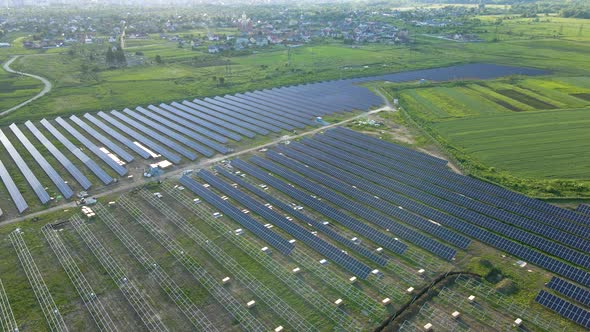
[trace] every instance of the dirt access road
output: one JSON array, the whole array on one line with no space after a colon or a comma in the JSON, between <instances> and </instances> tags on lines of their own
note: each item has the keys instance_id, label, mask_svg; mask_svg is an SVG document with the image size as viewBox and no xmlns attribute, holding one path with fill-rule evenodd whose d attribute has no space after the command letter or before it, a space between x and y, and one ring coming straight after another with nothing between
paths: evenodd
<instances>
[{"instance_id":1,"label":"dirt access road","mask_svg":"<svg viewBox=\"0 0 590 332\"><path fill-rule=\"evenodd\" d=\"M15 111L41 97L51 91L52 87L52 83L45 78L37 75L16 71L10 68L10 65L21 56L14 56L4 63L3 68L7 72L15 74L22 75L34 78L43 82L44 88L38 94L31 98L7 110L0 112L0 116L4 116Z\"/></svg>"}]
</instances>

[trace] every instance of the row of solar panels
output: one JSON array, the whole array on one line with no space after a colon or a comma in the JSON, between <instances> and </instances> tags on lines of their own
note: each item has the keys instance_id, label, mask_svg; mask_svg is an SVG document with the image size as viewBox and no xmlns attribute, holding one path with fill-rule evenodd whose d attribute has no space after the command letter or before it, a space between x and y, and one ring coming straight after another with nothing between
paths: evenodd
<instances>
[{"instance_id":1,"label":"row of solar panels","mask_svg":"<svg viewBox=\"0 0 590 332\"><path fill-rule=\"evenodd\" d=\"M397 163L410 164L415 171L432 181L438 181L437 184L445 183L464 195L481 200L507 211L526 217L551 226L551 232L558 228L568 232L586 237L590 234L588 228L584 227L585 223L579 224L580 216L574 212L556 207L543 202L539 203L550 206L545 210L559 211L554 214L536 209L528 205L514 202L506 197L521 196L520 201L536 201L525 196L508 191L502 188L491 185L484 182L461 176L447 169L427 167L422 163L410 163L405 159L400 158L398 153L394 152L394 145L365 135L360 135L349 130L340 129L332 131L328 131L326 135L341 141L378 154ZM576 220L560 217L567 214L575 216ZM528 224L525 228L532 226ZM354 135L354 139L349 138Z\"/></svg>"},{"instance_id":2,"label":"row of solar panels","mask_svg":"<svg viewBox=\"0 0 590 332\"><path fill-rule=\"evenodd\" d=\"M556 243L488 217L454 202L455 197L466 198L457 194L442 198L430 193L432 185L421 186L422 191L412 186L400 177L394 180L399 172L392 172L372 163L365 158L343 152L342 149L325 145L319 149L318 141L305 139L298 143L291 143L288 148L279 148L280 152L286 153L291 150L289 157L303 161L310 168L316 168L353 187L361 188L410 212L449 228L475 238L582 284L590 284L590 275L585 271L533 249L536 248L581 266L588 266L588 256L586 252L580 252L573 249ZM313 159L323 162L323 165L312 164ZM522 245L520 242L527 242L531 247ZM306 154L308 159L301 159Z\"/></svg>"},{"instance_id":3,"label":"row of solar panels","mask_svg":"<svg viewBox=\"0 0 590 332\"><path fill-rule=\"evenodd\" d=\"M100 112L96 115L86 114L81 118L73 115L69 118L80 130L71 125L67 120L59 117L54 121L90 152L120 176L127 174L126 168L102 150L88 136L128 164L135 159L121 144L131 151L146 159L152 156L144 147L176 164L181 162L182 157L192 160L197 159L198 153L206 157L212 157L216 152L226 154L231 150L223 145L231 140L240 141L242 137L253 138L256 134L265 135L283 130L294 130L313 123L313 118L338 111L347 111L357 108L367 108L379 102L369 90L354 86L336 88L331 84L321 84L313 89L296 87L258 91L230 96L210 98L155 106L151 105L146 108L138 107L134 110L113 111L109 113ZM77 158L104 184L110 184L114 179L74 143L60 132L51 122L42 119L41 124L54 138ZM10 129L65 198L73 197L73 190L14 123ZM24 124L53 156L85 190L91 187L91 181L30 121ZM2 132L0 139L6 150L42 203L47 203L51 197L6 136ZM4 165L0 163L0 176L20 213L27 209L28 205Z\"/></svg>"},{"instance_id":4,"label":"row of solar panels","mask_svg":"<svg viewBox=\"0 0 590 332\"><path fill-rule=\"evenodd\" d=\"M590 329L590 311L569 302L561 298L543 290L535 297L535 301L544 306L556 312L565 318L569 319L582 326L587 329Z\"/></svg>"},{"instance_id":5,"label":"row of solar panels","mask_svg":"<svg viewBox=\"0 0 590 332\"><path fill-rule=\"evenodd\" d=\"M206 171L201 171L197 174L202 179L224 194L228 195L246 208L260 216L273 225L278 227L296 239L306 244L321 254L363 279L367 278L372 269L354 258L346 254L339 249L327 242L314 235L303 227L290 221L284 216L267 207L262 203L254 199L247 194L240 190L231 186L218 178L211 173Z\"/></svg>"},{"instance_id":6,"label":"row of solar panels","mask_svg":"<svg viewBox=\"0 0 590 332\"><path fill-rule=\"evenodd\" d=\"M285 216L270 208L262 202L255 199L243 190L237 188L223 181L218 177L207 171L199 171L198 176L221 193L227 195L235 200L246 208L260 216L266 221L281 229L301 242L306 244L324 256L360 278L366 279L372 271L370 267L347 254L342 250L316 236L309 230L290 220ZM294 247L292 241L288 241L282 236L259 223L237 208L232 206L223 199L216 195L205 185L199 183L187 176L183 176L180 182L200 197L217 208L238 223L258 236L269 244L285 254L289 254ZM274 207L296 217L303 215L282 201ZM235 178L244 188L260 197L264 197L262 192L239 178ZM385 265L386 259L369 252L368 256L381 265ZM234 176L220 168L225 178L233 180ZM350 248L364 250L359 246L351 241ZM321 223L313 221L315 226ZM331 228L330 232L335 233Z\"/></svg>"},{"instance_id":7,"label":"row of solar panels","mask_svg":"<svg viewBox=\"0 0 590 332\"><path fill-rule=\"evenodd\" d=\"M444 211L445 207L451 214L464 219L476 221L479 225L511 238L527 244L566 260L587 268L590 267L590 258L587 254L590 243L584 239L562 231L562 236L568 241L564 241L581 251L578 251L552 241L556 231L547 226L538 225L545 228L544 234L547 238L530 233L525 226L534 222L521 216L504 211L468 196L459 189L459 193L448 187L448 182L430 178L412 167L397 163L375 154L367 153L363 149L350 147L347 143L332 141L330 145L318 143L317 141L323 141L322 137L317 137L313 140L302 140L302 142L312 148L316 148L323 153L339 158L349 165L356 164L384 177L383 181L391 184L390 188L394 188L405 195L419 197L433 206ZM524 227L527 231L511 226L514 224ZM580 225L581 233L585 227ZM500 224L498 220L505 222Z\"/></svg>"}]
</instances>

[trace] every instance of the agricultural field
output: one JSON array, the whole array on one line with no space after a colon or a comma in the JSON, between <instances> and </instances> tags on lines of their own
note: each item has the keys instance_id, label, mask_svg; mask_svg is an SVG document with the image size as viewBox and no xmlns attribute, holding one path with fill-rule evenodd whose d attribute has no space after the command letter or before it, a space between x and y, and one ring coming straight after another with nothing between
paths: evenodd
<instances>
[{"instance_id":1,"label":"agricultural field","mask_svg":"<svg viewBox=\"0 0 590 332\"><path fill-rule=\"evenodd\" d=\"M389 89L399 94L400 102L408 114L430 131L436 139L462 162L467 169L479 175L534 195L549 196L585 197L590 193L588 186L588 143L590 139L588 128L590 118L589 81L586 77L571 77L552 76L540 78L517 78L484 82L430 83L423 87L416 85L390 85Z\"/></svg>"}]
</instances>

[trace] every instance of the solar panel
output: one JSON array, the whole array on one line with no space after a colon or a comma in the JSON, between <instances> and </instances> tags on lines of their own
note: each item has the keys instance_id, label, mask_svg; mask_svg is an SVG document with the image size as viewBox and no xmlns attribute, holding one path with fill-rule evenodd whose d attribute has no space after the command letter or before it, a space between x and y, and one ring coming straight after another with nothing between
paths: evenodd
<instances>
[{"instance_id":1,"label":"solar panel","mask_svg":"<svg viewBox=\"0 0 590 332\"><path fill-rule=\"evenodd\" d=\"M6 150L9 154L19 169L26 180L37 195L42 204L44 204L50 201L50 197L44 188L44 187L33 173L9 140L4 133L0 129L0 141L4 146Z\"/></svg>"},{"instance_id":2,"label":"solar panel","mask_svg":"<svg viewBox=\"0 0 590 332\"><path fill-rule=\"evenodd\" d=\"M253 193L273 206L293 216L297 219L310 225L332 239L344 245L350 249L360 254L374 262L382 266L386 265L387 260L381 256L375 254L370 250L341 235L330 227L296 210L291 206L278 199L274 196L266 193L253 185L245 181L241 177L231 174L218 165L215 169L217 172L233 182Z\"/></svg>"},{"instance_id":3,"label":"solar panel","mask_svg":"<svg viewBox=\"0 0 590 332\"><path fill-rule=\"evenodd\" d=\"M281 116L274 113L254 108L255 107L249 107L246 105L240 105L223 98L218 96L213 99L209 98L204 99L209 102L234 111L239 112L245 115L249 115L259 120L267 122L277 126L278 127L289 131L294 130L294 127L303 126L303 125L294 121ZM294 125L295 122L298 125Z\"/></svg>"},{"instance_id":4,"label":"solar panel","mask_svg":"<svg viewBox=\"0 0 590 332\"><path fill-rule=\"evenodd\" d=\"M590 283L590 275L586 272L536 251L511 241L457 218L442 212L436 209L431 208L424 203L430 204L428 196L419 195L413 199L397 194L389 189L398 185L386 178L377 176L370 171L362 167L355 166L351 166L346 163L339 162L335 168L345 169L348 173L339 179L350 183L351 173L367 181L371 181L378 185L383 187L384 194L380 197L389 200L421 215L460 232L528 261L583 284ZM301 148L300 152L312 155L313 157L324 161L328 163L334 163L334 158L326 157L326 153L312 154L309 147ZM300 143L294 143L288 145L292 148L303 147ZM443 204L441 209L445 211L449 208L448 204ZM460 212L460 210L455 209L454 212Z\"/></svg>"},{"instance_id":5,"label":"solar panel","mask_svg":"<svg viewBox=\"0 0 590 332\"><path fill-rule=\"evenodd\" d=\"M99 112L98 115L106 121L120 130L124 132L149 148L160 154L173 163L178 164L181 160L180 156L179 156L158 144L139 133L116 120L107 114L103 112Z\"/></svg>"},{"instance_id":6,"label":"solar panel","mask_svg":"<svg viewBox=\"0 0 590 332\"><path fill-rule=\"evenodd\" d=\"M336 134L335 136L353 137L359 140L364 140L378 146L380 146L385 150L393 150L399 153L403 153L414 158L426 161L427 162L436 164L445 165L448 163L446 160L435 157L392 143L366 135L364 135L355 131L341 127L337 127L333 129L326 132L329 136L331 132L340 133L340 135Z\"/></svg>"},{"instance_id":7,"label":"solar panel","mask_svg":"<svg viewBox=\"0 0 590 332\"><path fill-rule=\"evenodd\" d=\"M228 143L228 138L204 127L198 126L195 122L187 121L190 115L186 115L187 118L183 118L182 116L178 116L168 111L158 107L152 105L148 105L149 112L152 114L156 114L161 117L175 122L187 128L196 133L213 140L219 143ZM139 107L135 109L139 110Z\"/></svg>"},{"instance_id":8,"label":"solar panel","mask_svg":"<svg viewBox=\"0 0 590 332\"><path fill-rule=\"evenodd\" d=\"M72 143L55 128L50 122L43 118L40 123L62 144L91 170L105 185L113 182L113 178L108 175L104 170L77 147Z\"/></svg>"},{"instance_id":9,"label":"solar panel","mask_svg":"<svg viewBox=\"0 0 590 332\"><path fill-rule=\"evenodd\" d=\"M152 119L187 136L192 138L197 141L223 154L230 152L230 150L224 146L186 127L169 120L153 112L151 112L141 107L137 107L136 110L141 114L150 119Z\"/></svg>"},{"instance_id":10,"label":"solar panel","mask_svg":"<svg viewBox=\"0 0 590 332\"><path fill-rule=\"evenodd\" d=\"M580 307L570 303L554 295L542 290L535 299L535 301L544 306L556 312L560 315L586 328L590 328L590 312Z\"/></svg>"},{"instance_id":11,"label":"solar panel","mask_svg":"<svg viewBox=\"0 0 590 332\"><path fill-rule=\"evenodd\" d=\"M365 161L374 162L381 165L381 173L378 169L370 168L373 170L410 184L415 187L428 191L438 196L460 204L473 210L487 215L505 222L528 230L571 246L585 252L590 251L590 242L575 235L567 233L548 225L522 217L519 213L525 214L521 209L512 207L510 203L499 202L492 196L473 190L466 186L448 180L439 173L431 174L428 170L392 161L386 157L369 153L366 148L358 148L346 143L334 140L324 136L316 135L313 141L303 141L307 144L323 151L335 151L345 159L360 164L356 161L363 160L363 166ZM569 230L581 236L586 236L590 235L590 229L584 229L580 226ZM513 213L498 208L498 207L507 209ZM427 183L428 181L436 186Z\"/></svg>"},{"instance_id":12,"label":"solar panel","mask_svg":"<svg viewBox=\"0 0 590 332\"><path fill-rule=\"evenodd\" d=\"M590 290L585 289L557 277L553 277L550 282L545 286L556 291L580 303L590 307Z\"/></svg>"},{"instance_id":13,"label":"solar panel","mask_svg":"<svg viewBox=\"0 0 590 332\"><path fill-rule=\"evenodd\" d=\"M135 112L125 108L124 112L135 119L140 121L155 129L161 133L166 135L183 144L208 157L214 156L214 152L210 149L204 146L199 144L188 138L182 135L177 133L169 128L164 126L141 115Z\"/></svg>"},{"instance_id":14,"label":"solar panel","mask_svg":"<svg viewBox=\"0 0 590 332\"><path fill-rule=\"evenodd\" d=\"M375 197L380 195L378 188L362 180L366 185L354 188L347 184L335 180L344 175L338 171L331 171L332 167L325 163L320 162L296 152L292 150L281 149L279 151L294 159L289 159L274 152L267 153L267 157L272 160L301 173L329 187L368 205L388 215L463 249L468 247L470 240L454 232L448 230L435 224L428 220L402 209L397 205L389 203L384 200ZM325 175L313 170L313 168L324 171ZM294 160L302 161L302 165ZM367 189L366 192L358 189ZM333 178L329 175L337 175Z\"/></svg>"},{"instance_id":15,"label":"solar panel","mask_svg":"<svg viewBox=\"0 0 590 332\"><path fill-rule=\"evenodd\" d=\"M319 148L323 152L329 154L328 158L337 161L337 165L349 165L356 164L374 177L373 181L378 181L381 185L386 184L392 189L411 197L419 197L421 201L450 214L476 223L481 226L527 244L556 256L584 267L590 267L590 257L577 251L536 235L497 221L512 217L513 215L506 216L508 213L483 204L471 199L441 189L425 182L420 178L405 176L400 172L380 166L365 158L360 158L310 140L301 140L306 144ZM520 221L519 217L514 215L511 221L516 222ZM496 219L491 218L475 211L482 211ZM476 210L464 209L465 207Z\"/></svg>"},{"instance_id":16,"label":"solar panel","mask_svg":"<svg viewBox=\"0 0 590 332\"><path fill-rule=\"evenodd\" d=\"M35 160L66 199L71 198L74 194L72 190L66 183L64 180L34 146L33 146L29 140L22 132L17 125L13 123L9 127L14 134Z\"/></svg>"},{"instance_id":17,"label":"solar panel","mask_svg":"<svg viewBox=\"0 0 590 332\"><path fill-rule=\"evenodd\" d=\"M159 134L138 122L121 113L117 111L111 111L111 115L112 115L123 121L139 131L144 134L156 140L160 143L170 148L179 153L190 160L196 160L197 156L192 152L186 149L179 144Z\"/></svg>"},{"instance_id":18,"label":"solar panel","mask_svg":"<svg viewBox=\"0 0 590 332\"><path fill-rule=\"evenodd\" d=\"M259 91L247 92L244 94L255 98L271 102L280 105L288 105L292 109L304 109L312 112L318 115L334 113L343 109L334 104L324 105L323 102L318 102L317 98L312 98L305 92L301 93L297 96L293 97L283 93L271 92L267 90Z\"/></svg>"},{"instance_id":19,"label":"solar panel","mask_svg":"<svg viewBox=\"0 0 590 332\"><path fill-rule=\"evenodd\" d=\"M262 239L270 244L282 253L288 256L294 248L294 245L271 230L265 227L229 203L217 196L208 189L204 187L186 175L183 175L180 179L180 181L184 186L203 199L221 211L226 215Z\"/></svg>"},{"instance_id":20,"label":"solar panel","mask_svg":"<svg viewBox=\"0 0 590 332\"><path fill-rule=\"evenodd\" d=\"M241 141L241 136L216 124L213 123L192 115L186 112L180 108L173 107L165 104L161 104L158 106L175 115L183 118L192 122L193 123L206 128L211 131L219 134L236 141ZM157 111L157 110L150 105L148 108Z\"/></svg>"},{"instance_id":21,"label":"solar panel","mask_svg":"<svg viewBox=\"0 0 590 332\"><path fill-rule=\"evenodd\" d=\"M128 163L134 160L134 157L119 146L106 137L101 134L85 122L74 115L70 116L70 120L77 124L81 128L98 141L106 146L109 150L117 155L126 162Z\"/></svg>"},{"instance_id":22,"label":"solar panel","mask_svg":"<svg viewBox=\"0 0 590 332\"><path fill-rule=\"evenodd\" d=\"M329 108L310 102L307 98L303 96L299 96L298 100L296 101L290 99L281 94L273 94L267 93L260 91L256 91L252 92L247 92L243 94L258 100L265 101L276 105L280 107L287 107L293 110L304 110L310 112L315 115L321 115L331 113L333 112L330 110L335 108L333 105Z\"/></svg>"},{"instance_id":23,"label":"solar panel","mask_svg":"<svg viewBox=\"0 0 590 332\"><path fill-rule=\"evenodd\" d=\"M585 215L590 216L590 205L582 204L581 204L577 207L576 211L580 213Z\"/></svg>"},{"instance_id":24,"label":"solar panel","mask_svg":"<svg viewBox=\"0 0 590 332\"><path fill-rule=\"evenodd\" d=\"M318 98L318 94L313 94L312 89L308 89L297 91L290 89L271 89L269 90L265 90L257 91L263 94L270 96L275 96L280 97L286 100L297 103L301 100L303 95L306 98L302 101L308 105L313 107L317 107L325 109L332 110L336 112L342 109L339 104L329 104ZM325 90L318 89L318 93L322 92L325 93Z\"/></svg>"},{"instance_id":25,"label":"solar panel","mask_svg":"<svg viewBox=\"0 0 590 332\"><path fill-rule=\"evenodd\" d=\"M0 177L2 180L10 195L12 200L17 208L18 212L21 213L25 211L28 207L28 205L24 199L24 198L18 189L12 178L4 165L0 159Z\"/></svg>"},{"instance_id":26,"label":"solar panel","mask_svg":"<svg viewBox=\"0 0 590 332\"><path fill-rule=\"evenodd\" d=\"M211 122L233 131L252 139L255 135L251 128L244 129L252 126L244 125L237 125L232 122L237 120L228 121L229 118L225 116L213 116L209 115L210 111L200 106L193 103L184 100L181 104L173 102L171 105L180 109L188 113ZM268 131L265 132L268 134Z\"/></svg>"},{"instance_id":27,"label":"solar panel","mask_svg":"<svg viewBox=\"0 0 590 332\"><path fill-rule=\"evenodd\" d=\"M241 97L229 95L225 95L224 98L228 100L233 102L234 104L243 105L251 108L264 110L278 115L291 120L299 122L297 123L309 124L312 117L307 115L303 116L300 113L282 108L275 105L271 106L261 104Z\"/></svg>"},{"instance_id":28,"label":"solar panel","mask_svg":"<svg viewBox=\"0 0 590 332\"><path fill-rule=\"evenodd\" d=\"M133 151L141 156L142 158L147 159L151 157L149 153L135 144L134 142L108 126L100 120L96 118L92 115L87 113L83 116L96 126L118 141L120 142Z\"/></svg>"},{"instance_id":29,"label":"solar panel","mask_svg":"<svg viewBox=\"0 0 590 332\"><path fill-rule=\"evenodd\" d=\"M235 94L235 97L244 100L246 100L255 104L262 105L272 108L278 109L283 112L287 112L299 116L301 120L314 118L319 115L324 114L317 111L309 110L302 108L295 108L289 105L280 105L275 102L258 98L255 96L250 95L246 93L247 94Z\"/></svg>"},{"instance_id":30,"label":"solar panel","mask_svg":"<svg viewBox=\"0 0 590 332\"><path fill-rule=\"evenodd\" d=\"M287 170L286 169L260 157L254 156L249 161L302 187L307 190L339 207L365 219L383 228L388 230L399 237L405 239L434 254L445 259L450 260L455 256L456 250L419 233L405 226L398 223L382 214L368 208L344 196L308 180L308 179ZM352 192L352 188L343 186L339 189L350 188ZM343 194L351 194L348 190ZM307 171L304 175L310 175ZM320 180L322 184L325 182Z\"/></svg>"},{"instance_id":31,"label":"solar panel","mask_svg":"<svg viewBox=\"0 0 590 332\"><path fill-rule=\"evenodd\" d=\"M379 231L372 227L367 225L332 207L323 203L307 194L269 175L257 167L238 159L233 159L231 165L253 176L279 190L296 200L344 226L357 233L384 247L400 255L404 253L407 248L406 245Z\"/></svg>"},{"instance_id":32,"label":"solar panel","mask_svg":"<svg viewBox=\"0 0 590 332\"><path fill-rule=\"evenodd\" d=\"M213 100L209 98L205 100L195 99L191 102L203 106L235 119L241 120L244 122L237 121L241 125L247 123L252 124L254 129L257 127L262 128L268 131L278 132L282 129L268 122L261 120L254 114L245 114L224 108L209 101Z\"/></svg>"},{"instance_id":33,"label":"solar panel","mask_svg":"<svg viewBox=\"0 0 590 332\"><path fill-rule=\"evenodd\" d=\"M322 152L332 154L319 157L328 159L338 167L345 169L381 185L410 197L414 197L418 200L435 208L460 218L467 220L480 226L527 244L556 256L584 267L590 267L590 257L584 254L549 240L501 222L477 212L467 209L457 202L461 201L465 205L472 208L480 203L455 194L442 193L432 185L424 185L419 179L415 181L396 172L376 165L365 159L360 162L358 157L353 157L335 149L324 148ZM501 219L496 210L490 207L491 211L487 212L496 218ZM436 193L444 198L437 197L434 193ZM297 148L301 145L292 145ZM415 185L416 189L409 184Z\"/></svg>"},{"instance_id":34,"label":"solar panel","mask_svg":"<svg viewBox=\"0 0 590 332\"><path fill-rule=\"evenodd\" d=\"M72 176L82 187L85 190L89 189L92 184L84 174L60 151L54 146L52 142L47 139L35 126L31 121L26 121L25 125L31 132L45 147L61 164Z\"/></svg>"},{"instance_id":35,"label":"solar panel","mask_svg":"<svg viewBox=\"0 0 590 332\"><path fill-rule=\"evenodd\" d=\"M245 207L264 218L265 220L282 229L289 234L312 248L327 258L351 272L362 279L366 279L372 270L370 267L360 262L354 258L344 253L336 247L317 237L309 231L295 223L288 220L283 216L269 209L261 203L255 200L241 191L234 188L207 171L202 170L197 173L205 181L220 191L234 199Z\"/></svg>"},{"instance_id":36,"label":"solar panel","mask_svg":"<svg viewBox=\"0 0 590 332\"><path fill-rule=\"evenodd\" d=\"M85 147L102 160L109 166L118 174L122 177L128 173L127 169L119 164L98 147L79 132L63 119L59 117L54 120L59 124L75 138L82 143Z\"/></svg>"}]
</instances>

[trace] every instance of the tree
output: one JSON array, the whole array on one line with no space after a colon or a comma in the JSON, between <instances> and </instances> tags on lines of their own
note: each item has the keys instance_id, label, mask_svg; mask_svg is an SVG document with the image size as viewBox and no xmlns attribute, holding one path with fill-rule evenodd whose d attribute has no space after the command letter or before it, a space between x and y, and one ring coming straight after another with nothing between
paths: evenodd
<instances>
[{"instance_id":1,"label":"tree","mask_svg":"<svg viewBox=\"0 0 590 332\"><path fill-rule=\"evenodd\" d=\"M162 59L160 55L156 55L155 59L156 63L160 64L163 63Z\"/></svg>"},{"instance_id":2,"label":"tree","mask_svg":"<svg viewBox=\"0 0 590 332\"><path fill-rule=\"evenodd\" d=\"M219 82L220 86L223 86L225 81L224 77L219 77Z\"/></svg>"},{"instance_id":3,"label":"tree","mask_svg":"<svg viewBox=\"0 0 590 332\"><path fill-rule=\"evenodd\" d=\"M127 62L125 54L123 49L119 46L118 46L116 51L115 54L115 61L118 66L122 66L123 67L127 65Z\"/></svg>"},{"instance_id":4,"label":"tree","mask_svg":"<svg viewBox=\"0 0 590 332\"><path fill-rule=\"evenodd\" d=\"M116 65L115 64L115 57L114 53L112 49L112 47L108 47L106 55L106 64L110 66Z\"/></svg>"}]
</instances>

